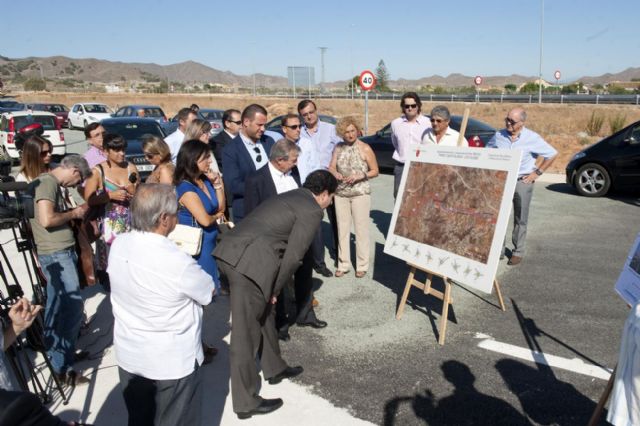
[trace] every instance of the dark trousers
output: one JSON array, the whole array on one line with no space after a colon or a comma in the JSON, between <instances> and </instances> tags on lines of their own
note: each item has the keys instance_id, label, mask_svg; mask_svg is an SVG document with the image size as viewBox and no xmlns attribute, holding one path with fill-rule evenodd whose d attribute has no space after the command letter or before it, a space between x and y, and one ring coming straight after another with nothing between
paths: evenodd
<instances>
[{"instance_id":1,"label":"dark trousers","mask_svg":"<svg viewBox=\"0 0 640 426\"><path fill-rule=\"evenodd\" d=\"M61 426L69 424L51 414L36 395L27 392L0 390L0 426Z\"/></svg>"},{"instance_id":2,"label":"dark trousers","mask_svg":"<svg viewBox=\"0 0 640 426\"><path fill-rule=\"evenodd\" d=\"M276 307L276 316L275 323L278 330L284 332L288 331L289 326L294 322L312 322L317 319L312 305L313 297L313 285L312 276L314 263L312 250L310 248L305 254L302 264L295 273L294 278L294 295L290 294L289 286L284 287L278 299ZM293 309L292 296L295 297L295 312Z\"/></svg>"},{"instance_id":3,"label":"dark trousers","mask_svg":"<svg viewBox=\"0 0 640 426\"><path fill-rule=\"evenodd\" d=\"M287 365L281 356L275 324L275 310L273 305L267 303L267 299L259 287L251 280L237 271L229 264L219 260L219 267L229 280L230 286L230 301L232 321L232 328L229 357L230 361L231 388L233 409L236 413L249 411L255 409L262 401L258 394L260 381L255 357L259 357L264 377L267 379L275 376L286 369Z\"/></svg>"},{"instance_id":4,"label":"dark trousers","mask_svg":"<svg viewBox=\"0 0 640 426\"><path fill-rule=\"evenodd\" d=\"M313 256L313 267L319 267L326 266L324 252L324 238L321 225L317 230L311 245L311 248ZM331 226L333 247L337 257L338 237L336 213L334 204L333 203L326 208L327 215Z\"/></svg>"},{"instance_id":5,"label":"dark trousers","mask_svg":"<svg viewBox=\"0 0 640 426\"><path fill-rule=\"evenodd\" d=\"M201 425L202 395L200 370L196 364L194 371L189 375L183 378L174 380L153 380L130 373L119 367L120 384L128 413L128 426L183 426Z\"/></svg>"},{"instance_id":6,"label":"dark trousers","mask_svg":"<svg viewBox=\"0 0 640 426\"><path fill-rule=\"evenodd\" d=\"M396 165L394 167L394 180L393 193L394 199L396 199L401 181L401 180L403 173L404 168L404 164L397 162L396 161Z\"/></svg>"}]
</instances>

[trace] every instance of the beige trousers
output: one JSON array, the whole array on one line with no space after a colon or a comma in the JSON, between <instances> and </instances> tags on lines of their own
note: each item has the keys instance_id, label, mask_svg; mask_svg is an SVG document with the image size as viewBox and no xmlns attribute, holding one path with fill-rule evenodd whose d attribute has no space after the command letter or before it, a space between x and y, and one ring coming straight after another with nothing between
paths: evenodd
<instances>
[{"instance_id":1,"label":"beige trousers","mask_svg":"<svg viewBox=\"0 0 640 426\"><path fill-rule=\"evenodd\" d=\"M353 218L356 241L356 271L367 271L369 267L370 247L369 243L370 237L369 232L371 195L361 195L353 197L345 197L335 196L334 201L336 213L338 232L338 270L345 272L351 270L350 243L351 223Z\"/></svg>"}]
</instances>

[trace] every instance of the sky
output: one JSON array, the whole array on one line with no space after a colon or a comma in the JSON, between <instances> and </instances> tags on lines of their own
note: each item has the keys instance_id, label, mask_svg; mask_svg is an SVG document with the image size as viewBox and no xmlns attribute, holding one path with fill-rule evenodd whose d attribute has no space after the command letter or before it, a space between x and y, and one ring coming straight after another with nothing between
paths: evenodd
<instances>
[{"instance_id":1,"label":"sky","mask_svg":"<svg viewBox=\"0 0 640 426\"><path fill-rule=\"evenodd\" d=\"M322 79L320 47L325 47L325 81L346 80L366 69L374 70L380 60L384 61L391 79L414 79L435 75L447 76L452 73L486 76L518 74L537 77L539 70L542 3L544 7L542 77L553 82L556 69L561 71L561 84L580 77L620 72L627 68L640 66L640 38L637 21L640 11L640 0L581 1L568 0L400 1L325 0L321 1L238 1L112 0L104 2L32 0L3 2L3 39L0 55L16 58L62 55L74 58L93 58L125 62L147 62L165 65L192 60L217 69L243 75L258 73L287 76L287 66L314 66L317 83Z\"/></svg>"}]
</instances>

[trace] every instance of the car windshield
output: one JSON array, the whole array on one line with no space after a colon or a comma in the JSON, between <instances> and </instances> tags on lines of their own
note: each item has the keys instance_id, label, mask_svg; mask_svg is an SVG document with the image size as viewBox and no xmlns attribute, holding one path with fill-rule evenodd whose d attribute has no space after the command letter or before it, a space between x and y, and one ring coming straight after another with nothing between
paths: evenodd
<instances>
[{"instance_id":1,"label":"car windshield","mask_svg":"<svg viewBox=\"0 0 640 426\"><path fill-rule=\"evenodd\" d=\"M199 112L205 120L220 120L222 119L223 111L202 110L202 108Z\"/></svg>"},{"instance_id":2,"label":"car windshield","mask_svg":"<svg viewBox=\"0 0 640 426\"><path fill-rule=\"evenodd\" d=\"M68 112L68 108L66 106L57 104L51 104L53 105L48 105L48 111L53 113Z\"/></svg>"},{"instance_id":3,"label":"car windshield","mask_svg":"<svg viewBox=\"0 0 640 426\"><path fill-rule=\"evenodd\" d=\"M109 113L108 109L106 105L96 104L85 104L84 107L87 113Z\"/></svg>"},{"instance_id":4,"label":"car windshield","mask_svg":"<svg viewBox=\"0 0 640 426\"><path fill-rule=\"evenodd\" d=\"M144 108L145 117L164 117L164 112L159 108Z\"/></svg>"},{"instance_id":5,"label":"car windshield","mask_svg":"<svg viewBox=\"0 0 640 426\"><path fill-rule=\"evenodd\" d=\"M24 116L18 116L14 117L14 128L18 130L25 126L35 123L40 123L45 131L52 130L56 130L56 123L55 117L46 115L26 115Z\"/></svg>"},{"instance_id":6,"label":"car windshield","mask_svg":"<svg viewBox=\"0 0 640 426\"><path fill-rule=\"evenodd\" d=\"M148 134L164 138L164 136L158 125L154 122L139 122L135 123L102 123L103 126L108 133L118 134L128 141L134 139L140 139L143 135Z\"/></svg>"}]
</instances>

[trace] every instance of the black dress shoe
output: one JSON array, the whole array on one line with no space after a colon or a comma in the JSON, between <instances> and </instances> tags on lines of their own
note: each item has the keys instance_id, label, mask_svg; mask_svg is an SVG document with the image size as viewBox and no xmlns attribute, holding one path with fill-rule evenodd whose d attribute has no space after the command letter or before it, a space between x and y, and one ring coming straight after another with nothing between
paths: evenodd
<instances>
[{"instance_id":1,"label":"black dress shoe","mask_svg":"<svg viewBox=\"0 0 640 426\"><path fill-rule=\"evenodd\" d=\"M279 408L283 405L283 401L279 397L274 399L263 399L258 407L246 412L240 412L236 413L239 419L246 419L250 418L254 415L259 415L271 413Z\"/></svg>"},{"instance_id":2,"label":"black dress shoe","mask_svg":"<svg viewBox=\"0 0 640 426\"><path fill-rule=\"evenodd\" d=\"M79 350L75 352L74 357L74 361L77 362L82 361L89 358L90 354L90 352L88 351Z\"/></svg>"},{"instance_id":3,"label":"black dress shoe","mask_svg":"<svg viewBox=\"0 0 640 426\"><path fill-rule=\"evenodd\" d=\"M303 327L311 327L317 329L325 328L328 325L327 322L317 319L316 320L307 322L298 322L297 325Z\"/></svg>"},{"instance_id":4,"label":"black dress shoe","mask_svg":"<svg viewBox=\"0 0 640 426\"><path fill-rule=\"evenodd\" d=\"M333 273L325 266L327 265L324 265L320 266L315 266L314 268L315 272L325 277L329 277L333 276Z\"/></svg>"},{"instance_id":5,"label":"black dress shoe","mask_svg":"<svg viewBox=\"0 0 640 426\"><path fill-rule=\"evenodd\" d=\"M281 330L279 331L278 332L278 339L285 342L290 340L291 339L290 335L287 331L283 331Z\"/></svg>"},{"instance_id":6,"label":"black dress shoe","mask_svg":"<svg viewBox=\"0 0 640 426\"><path fill-rule=\"evenodd\" d=\"M268 384L274 385L280 383L283 379L290 378L297 376L303 372L303 367L299 366L293 367L288 366L285 370L275 376L268 379Z\"/></svg>"}]
</instances>

